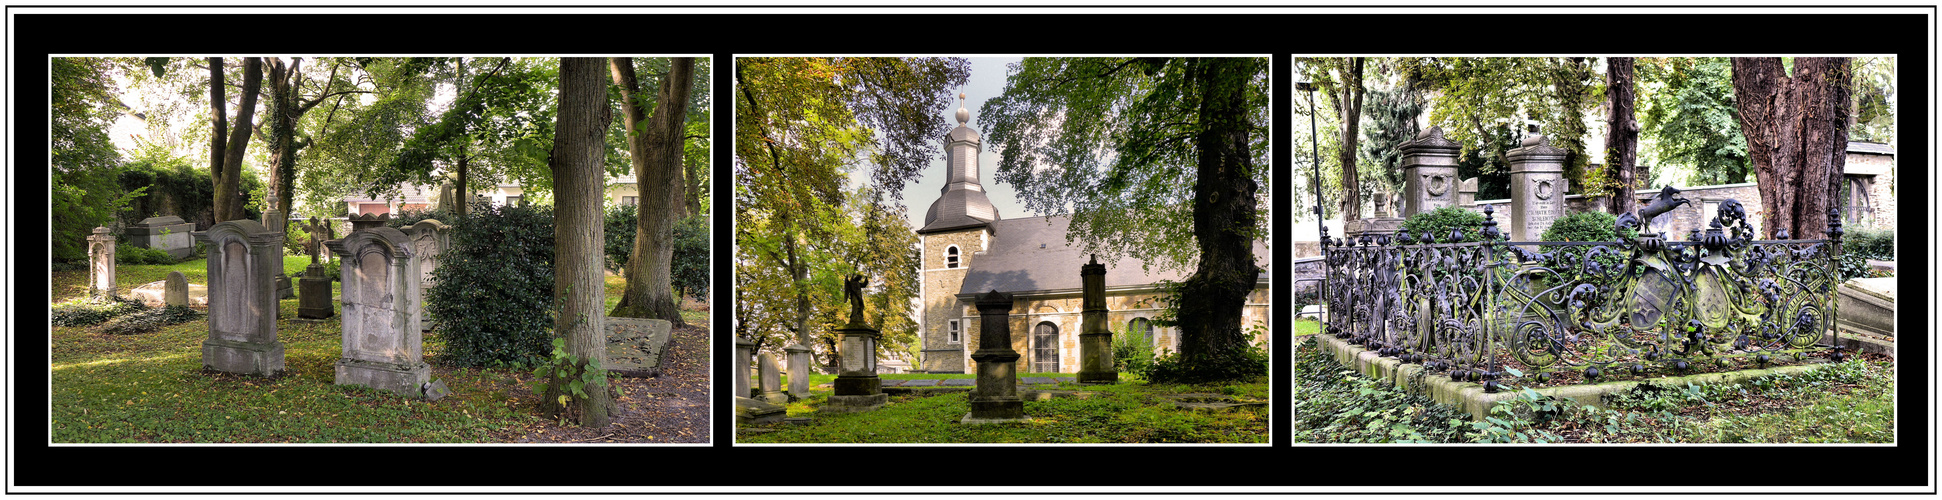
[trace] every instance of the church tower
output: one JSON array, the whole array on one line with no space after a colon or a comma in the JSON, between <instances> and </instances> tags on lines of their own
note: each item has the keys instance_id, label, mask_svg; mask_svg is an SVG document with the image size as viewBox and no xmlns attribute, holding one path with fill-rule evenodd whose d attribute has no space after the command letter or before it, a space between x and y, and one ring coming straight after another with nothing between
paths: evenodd
<instances>
[{"instance_id":1,"label":"church tower","mask_svg":"<svg viewBox=\"0 0 1942 500\"><path fill-rule=\"evenodd\" d=\"M975 254L987 250L991 236L989 224L1001 218L979 182L978 157L983 147L978 132L967 126L970 115L963 102L965 95L960 93L960 106L956 113L957 126L944 136L947 159L946 181L939 198L929 207L919 234L923 253L920 266L921 293L920 333L923 349L920 369L932 373L965 373L967 363L964 346L975 343L975 334L964 306L956 297L969 267L974 264Z\"/></svg>"}]
</instances>

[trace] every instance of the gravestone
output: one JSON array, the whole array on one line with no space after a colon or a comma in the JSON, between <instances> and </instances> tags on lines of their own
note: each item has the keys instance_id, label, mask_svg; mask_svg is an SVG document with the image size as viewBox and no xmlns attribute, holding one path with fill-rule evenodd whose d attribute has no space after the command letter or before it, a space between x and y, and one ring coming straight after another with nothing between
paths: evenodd
<instances>
[{"instance_id":1,"label":"gravestone","mask_svg":"<svg viewBox=\"0 0 1942 500\"><path fill-rule=\"evenodd\" d=\"M1457 198L1457 206L1464 207L1470 207L1475 205L1476 195L1479 189L1478 184L1479 179L1475 177L1463 179L1459 186Z\"/></svg>"},{"instance_id":2,"label":"gravestone","mask_svg":"<svg viewBox=\"0 0 1942 500\"><path fill-rule=\"evenodd\" d=\"M404 230L411 239L413 246L413 258L420 274L420 295L419 300L420 308L416 313L420 319L420 326L426 331L431 331L432 323L424 320L423 309L425 295L436 284L433 275L440 261L443 251L449 246L450 226L434 219L426 219L413 224Z\"/></svg>"},{"instance_id":3,"label":"gravestone","mask_svg":"<svg viewBox=\"0 0 1942 500\"><path fill-rule=\"evenodd\" d=\"M115 295L116 252L116 240L106 227L96 227L87 239L89 247L89 293L91 297L110 297Z\"/></svg>"},{"instance_id":4,"label":"gravestone","mask_svg":"<svg viewBox=\"0 0 1942 500\"><path fill-rule=\"evenodd\" d=\"M1108 312L1104 290L1105 265L1098 263L1094 254L1088 264L1082 265L1082 322L1080 334L1080 370L1076 378L1083 384L1108 384L1117 382L1117 375L1112 347L1112 335L1106 325Z\"/></svg>"},{"instance_id":5,"label":"gravestone","mask_svg":"<svg viewBox=\"0 0 1942 500\"><path fill-rule=\"evenodd\" d=\"M1510 241L1537 241L1556 219L1563 217L1565 209L1565 192L1567 187L1563 174L1563 163L1568 151L1551 145L1545 136L1537 135L1524 140L1522 146L1509 151L1511 192L1510 201Z\"/></svg>"},{"instance_id":6,"label":"gravestone","mask_svg":"<svg viewBox=\"0 0 1942 500\"><path fill-rule=\"evenodd\" d=\"M319 254L325 251L324 246L328 234L332 232L329 225L313 217L306 227L311 243L306 246L309 251L312 262L306 269L306 273L299 281L299 305L297 318L316 320L327 319L335 315L335 308L331 288L332 278L326 274L325 268L319 263Z\"/></svg>"},{"instance_id":7,"label":"gravestone","mask_svg":"<svg viewBox=\"0 0 1942 500\"><path fill-rule=\"evenodd\" d=\"M422 361L422 341L417 315L419 274L412 258L412 243L405 233L395 228L377 227L355 232L344 238L325 243L341 259L342 333L342 358L335 364L335 383L341 385L360 385L412 397L421 397L429 379L429 366Z\"/></svg>"},{"instance_id":8,"label":"gravestone","mask_svg":"<svg viewBox=\"0 0 1942 500\"><path fill-rule=\"evenodd\" d=\"M1424 130L1414 138L1398 146L1398 150L1401 154L1404 185L1402 218L1420 213L1457 204L1457 158L1461 146L1444 138L1442 129L1434 126Z\"/></svg>"},{"instance_id":9,"label":"gravestone","mask_svg":"<svg viewBox=\"0 0 1942 500\"><path fill-rule=\"evenodd\" d=\"M278 300L296 298L296 292L279 259L274 275L275 289L275 296ZM276 210L266 208L261 215L262 219L261 223L266 228L281 235L285 233L286 227L284 223L284 217L288 214L280 213ZM266 198L264 207L279 207L275 190L271 189Z\"/></svg>"},{"instance_id":10,"label":"gravestone","mask_svg":"<svg viewBox=\"0 0 1942 500\"><path fill-rule=\"evenodd\" d=\"M274 275L282 266L283 234L268 229L259 222L245 219L218 223L208 231L195 233L196 240L208 244L206 261L209 291L209 338L202 344L202 362L205 369L222 372L268 376L282 371L285 367L283 346L277 337L277 301L274 288Z\"/></svg>"},{"instance_id":11,"label":"gravestone","mask_svg":"<svg viewBox=\"0 0 1942 500\"><path fill-rule=\"evenodd\" d=\"M165 279L163 298L164 306L186 306L190 305L189 292L189 285L184 275L178 271L171 271Z\"/></svg>"},{"instance_id":12,"label":"gravestone","mask_svg":"<svg viewBox=\"0 0 1942 500\"><path fill-rule=\"evenodd\" d=\"M348 220L352 226L351 232L361 232L370 229L382 227L390 220L389 214L368 214L354 215L348 218Z\"/></svg>"},{"instance_id":13,"label":"gravestone","mask_svg":"<svg viewBox=\"0 0 1942 500\"><path fill-rule=\"evenodd\" d=\"M193 257L195 253L192 234L196 225L177 216L158 216L148 218L128 227L126 233L131 245L165 251L173 258L178 261Z\"/></svg>"},{"instance_id":14,"label":"gravestone","mask_svg":"<svg viewBox=\"0 0 1942 500\"><path fill-rule=\"evenodd\" d=\"M772 404L780 404L788 402L790 398L781 391L780 372L773 354L764 353L759 356L758 367L759 386L761 393L761 399Z\"/></svg>"},{"instance_id":15,"label":"gravestone","mask_svg":"<svg viewBox=\"0 0 1942 500\"><path fill-rule=\"evenodd\" d=\"M840 365L838 377L833 381L833 392L822 411L850 412L875 410L888 401L888 397L881 389L881 381L876 372L876 346L880 336L879 330L867 326L863 316L863 290L867 283L862 275L853 275L845 281L846 296L851 306L851 315L848 323L837 330Z\"/></svg>"},{"instance_id":16,"label":"gravestone","mask_svg":"<svg viewBox=\"0 0 1942 500\"><path fill-rule=\"evenodd\" d=\"M970 411L961 421L967 424L1001 423L1024 420L1023 403L1017 392L1016 363L1020 356L1011 346L1009 314L1013 305L1012 295L993 291L976 298L975 304L980 314L979 349L970 356L976 363L975 386L968 398Z\"/></svg>"},{"instance_id":17,"label":"gravestone","mask_svg":"<svg viewBox=\"0 0 1942 500\"><path fill-rule=\"evenodd\" d=\"M788 365L789 382L787 392L792 400L806 399L811 396L809 380L811 375L811 349L800 343L783 347Z\"/></svg>"},{"instance_id":18,"label":"gravestone","mask_svg":"<svg viewBox=\"0 0 1942 500\"><path fill-rule=\"evenodd\" d=\"M735 353L732 377L735 383L733 395L738 398L751 397L750 379L753 374L750 369L750 363L753 353L754 343L738 335L735 344Z\"/></svg>"}]
</instances>

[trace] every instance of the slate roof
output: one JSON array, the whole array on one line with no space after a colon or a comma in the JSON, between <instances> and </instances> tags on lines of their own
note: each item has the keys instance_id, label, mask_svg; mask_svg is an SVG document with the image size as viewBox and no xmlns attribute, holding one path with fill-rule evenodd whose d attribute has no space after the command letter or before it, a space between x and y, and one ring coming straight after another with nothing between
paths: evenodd
<instances>
[{"instance_id":1,"label":"slate roof","mask_svg":"<svg viewBox=\"0 0 1942 500\"><path fill-rule=\"evenodd\" d=\"M991 248L973 257L959 293L984 293L994 290L1009 293L1061 290L1077 291L1081 286L1080 267L1089 261L1090 256L1075 246L1068 246L1065 238L1070 222L1070 216L1012 218L991 222ZM1191 275L1191 271L1142 270L1140 260L1124 256L1116 261L1105 261L1107 268L1105 286L1109 289L1150 284L1163 279L1182 281ZM1267 280L1272 255L1263 241L1256 241L1253 248L1262 272L1259 278Z\"/></svg>"},{"instance_id":2,"label":"slate roof","mask_svg":"<svg viewBox=\"0 0 1942 500\"><path fill-rule=\"evenodd\" d=\"M930 207L925 216L925 225L916 232L920 234L949 230L979 227L1001 218L986 194L982 189L948 189Z\"/></svg>"}]
</instances>

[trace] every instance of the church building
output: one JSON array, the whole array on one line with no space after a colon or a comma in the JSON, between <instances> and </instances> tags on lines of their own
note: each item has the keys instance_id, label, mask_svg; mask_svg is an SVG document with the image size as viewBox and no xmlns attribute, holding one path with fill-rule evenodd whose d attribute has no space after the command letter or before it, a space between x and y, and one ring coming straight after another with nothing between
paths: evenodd
<instances>
[{"instance_id":1,"label":"church building","mask_svg":"<svg viewBox=\"0 0 1942 500\"><path fill-rule=\"evenodd\" d=\"M961 105L956 114L957 126L945 135L947 162L946 183L939 198L930 205L919 233L921 245L919 330L923 345L919 370L931 373L970 373L975 370L970 355L978 347L979 315L974 305L975 295L995 290L1014 295L1011 317L1012 349L1021 355L1016 368L1022 373L1052 372L1071 373L1079 372L1079 331L1081 323L1081 268L1091 257L1065 241L1070 217L1066 215L1005 219L991 203L979 179L977 157L983 151L979 133L967 126L970 113ZM1151 344L1156 352L1179 350L1178 328L1152 324L1164 306L1154 284L1162 280L1185 281L1191 273L1142 269L1142 262L1129 257L1106 262L1107 327L1116 333L1113 342L1139 341ZM1268 341L1270 251L1258 240L1253 247L1261 272L1244 310L1244 326L1263 347Z\"/></svg>"}]
</instances>

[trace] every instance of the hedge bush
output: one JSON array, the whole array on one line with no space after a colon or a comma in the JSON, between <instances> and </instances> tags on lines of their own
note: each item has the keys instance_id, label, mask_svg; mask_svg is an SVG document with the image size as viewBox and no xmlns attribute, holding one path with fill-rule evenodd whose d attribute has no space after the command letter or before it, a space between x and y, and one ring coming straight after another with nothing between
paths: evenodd
<instances>
[{"instance_id":1,"label":"hedge bush","mask_svg":"<svg viewBox=\"0 0 1942 500\"><path fill-rule=\"evenodd\" d=\"M1873 271L1867 263L1869 259L1891 261L1896 259L1894 229L1873 230L1864 228L1844 229L1843 242L1843 254L1841 266L1842 280L1858 278L1885 276L1892 276L1892 273Z\"/></svg>"},{"instance_id":2,"label":"hedge bush","mask_svg":"<svg viewBox=\"0 0 1942 500\"><path fill-rule=\"evenodd\" d=\"M1621 231L1616 228L1616 216L1600 212L1575 212L1558 219L1539 237L1542 241L1565 242L1617 242L1620 237L1637 238L1636 230L1627 227ZM1574 276L1584 264L1582 256L1590 252L1592 247L1574 246L1546 248L1559 256L1555 269L1567 276ZM1616 255L1607 255L1596 259L1601 268L1608 270L1624 264L1623 258ZM1563 280L1556 277L1547 277L1547 282L1555 285Z\"/></svg>"},{"instance_id":3,"label":"hedge bush","mask_svg":"<svg viewBox=\"0 0 1942 500\"><path fill-rule=\"evenodd\" d=\"M1478 212L1452 206L1439 208L1410 216L1400 225L1399 232L1408 233L1416 244L1422 244L1421 235L1427 230L1434 238L1436 243L1452 243L1448 240L1453 229L1461 229L1464 237L1461 242L1481 241L1480 232L1485 218Z\"/></svg>"},{"instance_id":4,"label":"hedge bush","mask_svg":"<svg viewBox=\"0 0 1942 500\"><path fill-rule=\"evenodd\" d=\"M167 265L176 263L174 258L165 251L156 249L137 246L127 243L117 243L115 259L118 264L137 265Z\"/></svg>"},{"instance_id":5,"label":"hedge bush","mask_svg":"<svg viewBox=\"0 0 1942 500\"><path fill-rule=\"evenodd\" d=\"M437 333L445 342L444 361L457 366L528 365L545 359L551 350L553 287L554 228L552 207L524 204L515 206L475 205L469 217L453 227L451 238L452 248L446 249L435 275L439 285L431 289L426 298L426 314L435 319Z\"/></svg>"}]
</instances>

